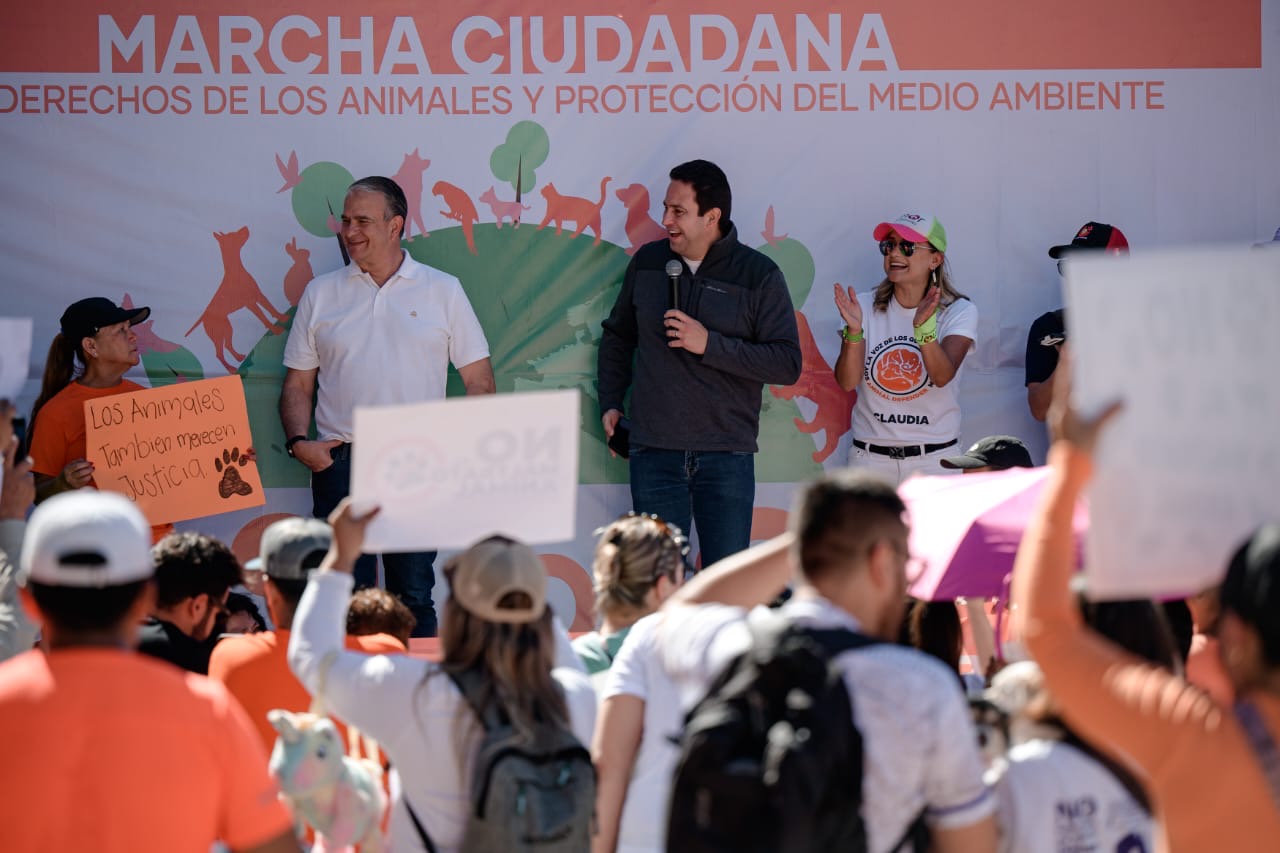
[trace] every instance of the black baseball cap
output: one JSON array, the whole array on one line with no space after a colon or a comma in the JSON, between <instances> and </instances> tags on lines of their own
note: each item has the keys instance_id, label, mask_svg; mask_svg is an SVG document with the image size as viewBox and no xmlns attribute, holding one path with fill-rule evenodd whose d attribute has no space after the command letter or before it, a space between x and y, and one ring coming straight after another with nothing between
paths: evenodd
<instances>
[{"instance_id":1,"label":"black baseball cap","mask_svg":"<svg viewBox=\"0 0 1280 853\"><path fill-rule=\"evenodd\" d=\"M1058 259L1068 252L1083 250L1104 250L1114 254L1128 253L1129 246L1123 233L1112 225L1089 221L1081 227L1070 244L1053 246L1047 251L1051 258Z\"/></svg>"},{"instance_id":2,"label":"black baseball cap","mask_svg":"<svg viewBox=\"0 0 1280 853\"><path fill-rule=\"evenodd\" d=\"M946 469L969 469L989 466L997 471L1015 467L1034 467L1031 457L1024 443L1017 437L999 435L983 438L970 447L963 455L943 458L939 463Z\"/></svg>"},{"instance_id":3,"label":"black baseball cap","mask_svg":"<svg viewBox=\"0 0 1280 853\"><path fill-rule=\"evenodd\" d=\"M99 329L126 321L131 325L135 325L146 320L150 313L150 307L128 309L118 306L105 297L91 297L76 302L67 308L60 320L62 334L77 342L86 337L92 337Z\"/></svg>"}]
</instances>

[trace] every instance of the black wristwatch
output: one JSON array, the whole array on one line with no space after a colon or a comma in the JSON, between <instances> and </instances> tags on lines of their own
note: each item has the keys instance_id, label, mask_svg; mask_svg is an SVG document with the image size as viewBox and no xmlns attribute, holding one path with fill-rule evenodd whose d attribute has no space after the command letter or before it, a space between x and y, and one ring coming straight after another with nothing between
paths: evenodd
<instances>
[{"instance_id":1,"label":"black wristwatch","mask_svg":"<svg viewBox=\"0 0 1280 853\"><path fill-rule=\"evenodd\" d=\"M306 440L306 435L295 435L287 440L284 445L286 453L292 458L296 458L293 447L298 442Z\"/></svg>"}]
</instances>

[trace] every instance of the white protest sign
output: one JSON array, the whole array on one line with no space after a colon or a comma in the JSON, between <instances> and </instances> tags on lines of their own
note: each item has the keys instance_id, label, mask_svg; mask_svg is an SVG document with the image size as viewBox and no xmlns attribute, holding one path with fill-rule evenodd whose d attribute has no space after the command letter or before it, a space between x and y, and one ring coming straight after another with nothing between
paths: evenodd
<instances>
[{"instance_id":1,"label":"white protest sign","mask_svg":"<svg viewBox=\"0 0 1280 853\"><path fill-rule=\"evenodd\" d=\"M382 510L367 530L365 550L370 553L464 548L487 534L501 532L532 545L574 539L578 472L579 392L569 390L457 398L428 403L355 409L351 494L357 504L377 504Z\"/></svg>"},{"instance_id":2,"label":"white protest sign","mask_svg":"<svg viewBox=\"0 0 1280 853\"><path fill-rule=\"evenodd\" d=\"M0 317L0 399L16 400L27 379L33 332L33 320L29 317Z\"/></svg>"},{"instance_id":3,"label":"white protest sign","mask_svg":"<svg viewBox=\"0 0 1280 853\"><path fill-rule=\"evenodd\" d=\"M1067 262L1067 327L1075 365L1074 397L1081 410L1089 414L1109 400L1122 399L1125 407L1102 435L1090 496L1090 528L1085 556L1090 595L1113 598L1191 593L1218 581L1236 547L1262 522L1280 520L1280 377L1280 336L1274 325L1280 314L1280 254L1236 247L1143 253L1127 258L1088 258Z\"/></svg>"}]
</instances>

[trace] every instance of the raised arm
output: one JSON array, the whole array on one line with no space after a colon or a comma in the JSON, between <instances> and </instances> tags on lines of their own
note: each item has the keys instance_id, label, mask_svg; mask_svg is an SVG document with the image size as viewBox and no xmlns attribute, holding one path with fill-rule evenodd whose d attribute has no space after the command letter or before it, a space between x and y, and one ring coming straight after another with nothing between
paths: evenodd
<instances>
[{"instance_id":1,"label":"raised arm","mask_svg":"<svg viewBox=\"0 0 1280 853\"><path fill-rule=\"evenodd\" d=\"M1058 392L1050 412L1050 426L1056 436L1049 453L1050 474L1037 509L1025 535L1015 563L1012 599L1018 611L1024 643L1039 665L1066 718L1084 738L1117 756L1125 754L1151 775L1173 754L1180 737L1199 737L1218 729L1222 715L1206 694L1175 675L1132 656L1085 626L1068 587L1074 570L1072 519L1077 499L1092 473L1092 451L1100 428L1119 408L1115 404L1095 420L1083 420L1068 406L1069 380L1063 377L1068 365L1059 364Z\"/></svg>"},{"instance_id":2,"label":"raised arm","mask_svg":"<svg viewBox=\"0 0 1280 853\"><path fill-rule=\"evenodd\" d=\"M864 377L866 348L862 309L853 286L846 288L839 283L834 284L835 304L845 324L842 334L841 347L833 370L838 384L846 391L852 391L860 385Z\"/></svg>"}]
</instances>

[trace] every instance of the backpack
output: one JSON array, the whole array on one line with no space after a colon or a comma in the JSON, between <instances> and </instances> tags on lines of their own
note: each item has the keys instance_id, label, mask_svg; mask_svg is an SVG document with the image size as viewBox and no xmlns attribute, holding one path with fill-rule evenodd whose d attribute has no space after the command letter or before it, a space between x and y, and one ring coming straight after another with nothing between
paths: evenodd
<instances>
[{"instance_id":1,"label":"backpack","mask_svg":"<svg viewBox=\"0 0 1280 853\"><path fill-rule=\"evenodd\" d=\"M728 666L686 718L671 795L667 840L668 853L702 853L706 851L818 851L836 853L867 850L865 826L861 814L863 777L863 744L852 718L852 703L840 669L831 662L837 653L873 644L875 640L845 629L810 629L792 625L773 611L753 614L746 620L752 635L752 647Z\"/></svg>"},{"instance_id":2,"label":"backpack","mask_svg":"<svg viewBox=\"0 0 1280 853\"><path fill-rule=\"evenodd\" d=\"M475 760L468 818L459 850L465 853L536 850L540 853L584 853L589 850L594 818L596 776L589 752L568 728L549 722L539 723L530 734L516 729L497 702L484 702L486 676L475 670L447 673L481 722L484 731ZM432 853L437 849L406 798L409 814L426 849Z\"/></svg>"}]
</instances>

